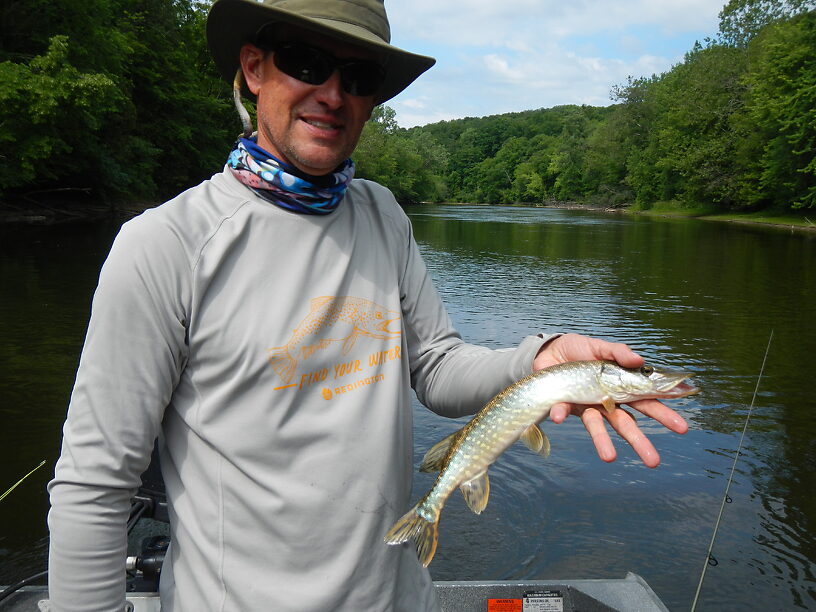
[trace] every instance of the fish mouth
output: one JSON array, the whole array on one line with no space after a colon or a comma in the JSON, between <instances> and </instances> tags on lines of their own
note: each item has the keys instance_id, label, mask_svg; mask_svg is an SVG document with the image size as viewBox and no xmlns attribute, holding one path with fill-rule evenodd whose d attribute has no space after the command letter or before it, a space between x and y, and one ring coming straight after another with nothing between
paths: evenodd
<instances>
[{"instance_id":1,"label":"fish mouth","mask_svg":"<svg viewBox=\"0 0 816 612\"><path fill-rule=\"evenodd\" d=\"M657 370L656 368L651 377L659 398L680 398L699 393L700 389L685 380L692 376L691 372L668 370Z\"/></svg>"},{"instance_id":2,"label":"fish mouth","mask_svg":"<svg viewBox=\"0 0 816 612\"><path fill-rule=\"evenodd\" d=\"M401 331L393 331L388 328L390 324L396 321L400 321L400 316L395 318L389 319L383 321L379 323L374 326L375 330L389 335L395 337L401 336Z\"/></svg>"}]
</instances>

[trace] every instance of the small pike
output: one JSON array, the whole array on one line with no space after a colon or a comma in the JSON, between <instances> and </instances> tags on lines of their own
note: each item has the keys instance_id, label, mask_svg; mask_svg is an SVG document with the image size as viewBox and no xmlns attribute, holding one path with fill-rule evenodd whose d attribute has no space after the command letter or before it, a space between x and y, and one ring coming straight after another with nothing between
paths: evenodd
<instances>
[{"instance_id":1,"label":"small pike","mask_svg":"<svg viewBox=\"0 0 816 612\"><path fill-rule=\"evenodd\" d=\"M440 472L434 486L412 509L396 522L383 539L392 546L414 539L419 560L427 568L436 552L440 513L448 497L458 486L470 509L479 515L487 505L489 494L488 468L508 447L519 439L534 452L545 458L549 455L550 443L537 424L548 416L553 405L559 402L596 405L600 404L610 413L615 410L616 404L645 399L667 399L684 397L698 392L697 388L683 381L692 374L647 366L629 370L609 361L584 361L561 364L543 369L516 382L497 395L463 428L434 445L426 454L420 467L421 472Z\"/></svg>"}]
</instances>

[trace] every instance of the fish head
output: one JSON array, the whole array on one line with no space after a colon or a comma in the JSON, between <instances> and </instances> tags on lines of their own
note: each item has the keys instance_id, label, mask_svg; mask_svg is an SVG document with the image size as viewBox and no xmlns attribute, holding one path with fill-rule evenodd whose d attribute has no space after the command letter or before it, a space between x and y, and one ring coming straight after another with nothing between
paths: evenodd
<instances>
[{"instance_id":1,"label":"fish head","mask_svg":"<svg viewBox=\"0 0 816 612\"><path fill-rule=\"evenodd\" d=\"M685 381L693 374L689 372L646 365L636 368L625 368L615 363L609 362L603 362L600 373L600 385L609 397L617 403L629 402L642 399L669 399L685 397L699 392L699 389Z\"/></svg>"},{"instance_id":2,"label":"fish head","mask_svg":"<svg viewBox=\"0 0 816 612\"><path fill-rule=\"evenodd\" d=\"M397 324L396 329L390 329L391 325L400 320L401 314L396 312L374 304L374 307L364 313L359 320L359 327L364 330L374 335L382 334L387 337L398 337L402 334Z\"/></svg>"}]
</instances>

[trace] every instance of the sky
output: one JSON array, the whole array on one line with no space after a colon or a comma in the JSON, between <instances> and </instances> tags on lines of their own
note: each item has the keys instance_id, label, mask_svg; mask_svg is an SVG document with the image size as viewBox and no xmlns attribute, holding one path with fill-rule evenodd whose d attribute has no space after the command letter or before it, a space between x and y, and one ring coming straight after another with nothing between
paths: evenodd
<instances>
[{"instance_id":1,"label":"sky","mask_svg":"<svg viewBox=\"0 0 816 612\"><path fill-rule=\"evenodd\" d=\"M406 127L471 116L476 117L569 104L604 106L614 103L609 94L615 85L625 84L628 76L639 77L660 74L680 62L696 41L717 35L718 15L726 0L386 0L394 46L438 59L436 65L395 98L385 103L396 111L397 124Z\"/></svg>"}]
</instances>

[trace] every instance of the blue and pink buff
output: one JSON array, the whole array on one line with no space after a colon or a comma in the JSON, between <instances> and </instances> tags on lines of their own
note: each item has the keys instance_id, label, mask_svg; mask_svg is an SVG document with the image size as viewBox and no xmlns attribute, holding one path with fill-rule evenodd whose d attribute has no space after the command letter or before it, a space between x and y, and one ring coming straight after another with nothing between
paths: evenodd
<instances>
[{"instance_id":1,"label":"blue and pink buff","mask_svg":"<svg viewBox=\"0 0 816 612\"><path fill-rule=\"evenodd\" d=\"M254 139L240 138L230 154L227 163L236 178L254 191L261 197L287 210L303 214L329 214L338 207L355 172L355 166L351 159L345 160L333 173L319 178L322 185L317 185L306 179L303 173L273 156L258 145Z\"/></svg>"}]
</instances>

